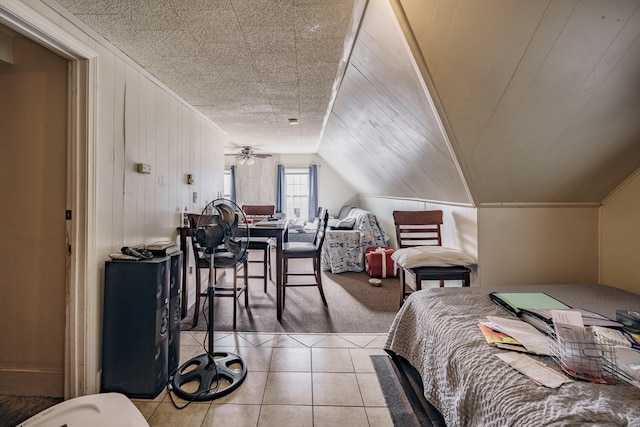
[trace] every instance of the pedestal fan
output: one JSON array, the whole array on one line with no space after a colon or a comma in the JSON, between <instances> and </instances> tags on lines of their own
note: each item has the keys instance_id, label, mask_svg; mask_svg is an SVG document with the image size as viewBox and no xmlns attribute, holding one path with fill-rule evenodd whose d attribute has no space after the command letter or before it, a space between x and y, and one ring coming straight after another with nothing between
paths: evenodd
<instances>
[{"instance_id":1,"label":"pedestal fan","mask_svg":"<svg viewBox=\"0 0 640 427\"><path fill-rule=\"evenodd\" d=\"M191 359L178 368L171 381L174 392L183 399L191 401L206 401L227 395L241 385L247 374L246 364L240 356L227 352L214 352L214 322L215 268L233 268L245 255L249 241L249 235L245 217L240 208L228 199L216 199L206 206L199 218L194 238L204 250L209 259L209 279L207 291L209 324L208 329L208 347L206 353Z\"/></svg>"}]
</instances>

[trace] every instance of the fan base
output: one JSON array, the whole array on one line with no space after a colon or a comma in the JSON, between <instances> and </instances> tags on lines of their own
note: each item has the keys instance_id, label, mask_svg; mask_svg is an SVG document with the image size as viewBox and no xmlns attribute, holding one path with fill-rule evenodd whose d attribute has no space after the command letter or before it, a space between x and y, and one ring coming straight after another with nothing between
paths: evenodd
<instances>
[{"instance_id":1,"label":"fan base","mask_svg":"<svg viewBox=\"0 0 640 427\"><path fill-rule=\"evenodd\" d=\"M227 395L239 387L246 377L247 369L245 362L241 357L235 354L226 352L214 352L212 358L208 353L197 356L184 363L176 372L171 381L172 389L178 397L190 401L209 401Z\"/></svg>"}]
</instances>

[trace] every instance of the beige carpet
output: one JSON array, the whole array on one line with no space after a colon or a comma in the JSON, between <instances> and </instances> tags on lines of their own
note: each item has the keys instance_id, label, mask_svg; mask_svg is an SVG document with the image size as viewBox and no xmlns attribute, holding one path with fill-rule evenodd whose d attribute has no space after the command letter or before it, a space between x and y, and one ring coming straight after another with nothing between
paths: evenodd
<instances>
[{"instance_id":1,"label":"beige carpet","mask_svg":"<svg viewBox=\"0 0 640 427\"><path fill-rule=\"evenodd\" d=\"M250 279L249 308L245 308L241 296L237 317L237 331L246 332L349 333L380 333L387 332L398 310L399 292L399 281L395 278L383 279L380 287L372 287L368 281L370 277L364 272L359 273L351 272L336 274L323 272L323 287L328 305L324 308L317 287L295 287L286 289L286 301L281 322L276 319L275 285L272 281L268 286L268 292L264 294L262 279ZM219 297L214 300L214 330L219 331L232 331L232 299ZM206 330L207 322L203 316L209 315L206 303L196 327L192 329L193 306L182 323L182 330ZM300 271L311 266L310 261L294 260L290 268ZM259 265L254 266L259 269Z\"/></svg>"}]
</instances>

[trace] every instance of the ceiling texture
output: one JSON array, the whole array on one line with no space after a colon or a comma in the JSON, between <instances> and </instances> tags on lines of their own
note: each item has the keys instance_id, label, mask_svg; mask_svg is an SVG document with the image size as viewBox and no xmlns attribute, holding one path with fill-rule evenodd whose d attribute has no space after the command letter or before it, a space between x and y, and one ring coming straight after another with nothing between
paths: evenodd
<instances>
[{"instance_id":1,"label":"ceiling texture","mask_svg":"<svg viewBox=\"0 0 640 427\"><path fill-rule=\"evenodd\" d=\"M66 9L114 45L228 133L229 153L246 144L271 153L317 153L362 194L432 200L476 206L503 204L599 204L640 166L640 0L118 0L57 0ZM298 119L298 125L289 125L289 119Z\"/></svg>"},{"instance_id":2,"label":"ceiling texture","mask_svg":"<svg viewBox=\"0 0 640 427\"><path fill-rule=\"evenodd\" d=\"M196 108L228 133L229 148L249 146L269 152L302 153L316 153L330 102L335 93L345 46L349 41L354 0L58 0L62 6L136 62L188 103Z\"/></svg>"}]
</instances>

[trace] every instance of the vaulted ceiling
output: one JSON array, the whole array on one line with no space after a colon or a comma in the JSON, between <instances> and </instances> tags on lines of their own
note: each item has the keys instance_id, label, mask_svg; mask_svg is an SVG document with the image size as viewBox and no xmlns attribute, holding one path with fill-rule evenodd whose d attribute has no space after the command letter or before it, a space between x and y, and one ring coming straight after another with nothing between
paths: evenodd
<instances>
[{"instance_id":1,"label":"vaulted ceiling","mask_svg":"<svg viewBox=\"0 0 640 427\"><path fill-rule=\"evenodd\" d=\"M510 203L557 203L598 204L640 165L640 0L127 0L58 0L64 6L229 133L230 144L256 146L272 153L317 152L362 194L425 199L474 205ZM298 126L288 125L288 118L298 118Z\"/></svg>"},{"instance_id":2,"label":"vaulted ceiling","mask_svg":"<svg viewBox=\"0 0 640 427\"><path fill-rule=\"evenodd\" d=\"M370 1L319 152L338 166L338 170L349 170L362 192L371 193L482 205L508 203L599 203L640 165L640 1L432 0L401 0L391 3Z\"/></svg>"}]
</instances>

